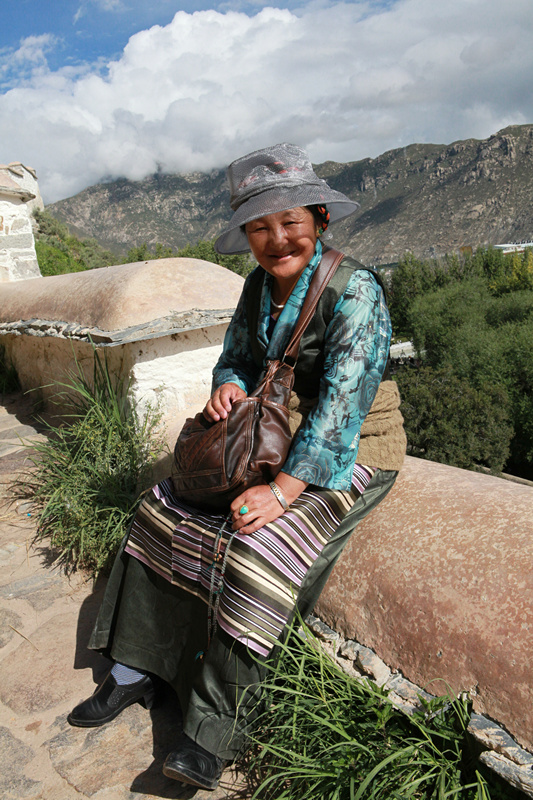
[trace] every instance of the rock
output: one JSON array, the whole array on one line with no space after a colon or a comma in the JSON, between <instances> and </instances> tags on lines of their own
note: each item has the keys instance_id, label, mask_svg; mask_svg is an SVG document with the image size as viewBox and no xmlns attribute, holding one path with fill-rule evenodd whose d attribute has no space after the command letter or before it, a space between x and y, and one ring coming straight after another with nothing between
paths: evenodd
<instances>
[{"instance_id":1,"label":"rock","mask_svg":"<svg viewBox=\"0 0 533 800\"><path fill-rule=\"evenodd\" d=\"M0 727L0 750L2 754L0 774L0 795L3 800L21 800L21 798L36 797L39 783L23 776L24 767L34 758L34 751L18 739L5 727Z\"/></svg>"},{"instance_id":2,"label":"rock","mask_svg":"<svg viewBox=\"0 0 533 800\"><path fill-rule=\"evenodd\" d=\"M38 611L48 608L55 600L57 596L62 594L66 589L64 582L61 576L58 572L48 571L33 575L0 587L0 596L7 599L24 598Z\"/></svg>"},{"instance_id":3,"label":"rock","mask_svg":"<svg viewBox=\"0 0 533 800\"><path fill-rule=\"evenodd\" d=\"M61 731L47 743L52 763L59 775L72 786L75 791L91 797L101 790L128 786L152 761L153 738L150 714L137 703L127 709L113 722L100 728L87 729L73 728L63 719L61 723Z\"/></svg>"},{"instance_id":4,"label":"rock","mask_svg":"<svg viewBox=\"0 0 533 800\"><path fill-rule=\"evenodd\" d=\"M475 247L526 238L531 235L531 186L533 179L533 154L530 144L531 124L509 127L484 141L469 139L449 145L414 144L390 151L376 158L342 164L329 161L317 166L317 175L362 204L360 212L336 224L332 230L334 246L349 252L364 263L377 264L396 261L408 250L420 257L439 256L465 245ZM222 171L217 170L210 174L166 175L162 185L160 176L150 176L138 182L120 180L98 184L49 207L51 211L86 236L99 238L100 243L115 250L125 250L133 241L166 242L174 248L183 247L186 238L192 245L200 239L210 239L218 233L228 214L228 196ZM501 211L496 213L487 207L487 199L495 196L501 198ZM458 215L455 224L448 227L446 217L449 212ZM176 226L176 213L181 220L187 219L187 225ZM482 210L466 213L477 206ZM512 182L512 193L505 190Z\"/></svg>"},{"instance_id":5,"label":"rock","mask_svg":"<svg viewBox=\"0 0 533 800\"><path fill-rule=\"evenodd\" d=\"M358 643L353 640L346 640L341 646L339 650L339 655L345 658L355 661L360 647Z\"/></svg>"},{"instance_id":6,"label":"rock","mask_svg":"<svg viewBox=\"0 0 533 800\"><path fill-rule=\"evenodd\" d=\"M22 623L21 618L16 613L0 607L0 648L4 647L16 634L14 628L19 629Z\"/></svg>"},{"instance_id":7,"label":"rock","mask_svg":"<svg viewBox=\"0 0 533 800\"><path fill-rule=\"evenodd\" d=\"M519 766L510 761L503 756L492 751L486 751L480 755L480 760L506 781L514 787L523 792L529 797L533 797L533 771L531 767Z\"/></svg>"},{"instance_id":8,"label":"rock","mask_svg":"<svg viewBox=\"0 0 533 800\"><path fill-rule=\"evenodd\" d=\"M47 743L52 763L59 775L79 793L97 800L130 800L131 794L123 794L126 786L133 792L144 796L189 798L214 800L228 796L224 786L234 782L235 777L229 769L223 777L222 785L215 793L198 791L189 786L180 790L181 784L165 777L162 772L163 763L169 752L173 750L181 732L181 716L176 696L169 689L163 703L149 713L139 703L129 707L116 720L101 728L89 729L73 728L63 719L56 720L59 730Z\"/></svg>"},{"instance_id":9,"label":"rock","mask_svg":"<svg viewBox=\"0 0 533 800\"><path fill-rule=\"evenodd\" d=\"M35 712L42 712L66 701L70 698L71 687L65 680L65 672L73 662L76 646L77 609L73 608L72 613L57 615L46 622L30 634L22 631L27 636L29 641L21 639L21 644L2 661L2 672L3 678L0 684L0 701L17 713L24 715ZM40 669L34 668L37 662Z\"/></svg>"},{"instance_id":10,"label":"rock","mask_svg":"<svg viewBox=\"0 0 533 800\"><path fill-rule=\"evenodd\" d=\"M311 616L307 621L308 626L313 633L320 639L327 642L336 642L339 638L339 634L334 631L320 620Z\"/></svg>"},{"instance_id":11,"label":"rock","mask_svg":"<svg viewBox=\"0 0 533 800\"><path fill-rule=\"evenodd\" d=\"M374 681L380 687L385 685L389 679L391 672L390 668L369 648L360 645L357 652L355 660L355 666L365 674L369 675Z\"/></svg>"},{"instance_id":12,"label":"rock","mask_svg":"<svg viewBox=\"0 0 533 800\"><path fill-rule=\"evenodd\" d=\"M415 684L405 678L400 674L395 674L386 682L386 688L393 692L414 707L421 707L420 697L428 701L432 700L434 696Z\"/></svg>"},{"instance_id":13,"label":"rock","mask_svg":"<svg viewBox=\"0 0 533 800\"><path fill-rule=\"evenodd\" d=\"M471 717L468 728L468 732L484 747L494 751L504 756L520 766L533 767L533 755L518 746L511 736L507 733L494 722L481 715L474 713Z\"/></svg>"}]
</instances>

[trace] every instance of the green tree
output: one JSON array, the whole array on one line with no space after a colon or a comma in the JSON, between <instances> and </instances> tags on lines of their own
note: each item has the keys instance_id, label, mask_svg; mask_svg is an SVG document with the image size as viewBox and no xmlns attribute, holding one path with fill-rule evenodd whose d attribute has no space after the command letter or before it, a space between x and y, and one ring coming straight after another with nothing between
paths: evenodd
<instances>
[{"instance_id":1,"label":"green tree","mask_svg":"<svg viewBox=\"0 0 533 800\"><path fill-rule=\"evenodd\" d=\"M493 301L486 283L482 278L475 278L459 283L454 283L439 290L425 293L415 298L411 304L407 317L408 325L415 348L423 355L425 363L432 366L438 366L454 358L453 348L459 328L466 323L486 327L485 318L487 308Z\"/></svg>"},{"instance_id":2,"label":"green tree","mask_svg":"<svg viewBox=\"0 0 533 800\"><path fill-rule=\"evenodd\" d=\"M416 456L468 469L476 465L489 467L493 473L500 473L509 456L510 442L513 432L509 419L509 400L505 387L488 383L481 385L479 389L474 388L468 380L459 378L454 373L450 364L438 368L422 367L418 369L408 366L402 367L395 376L402 396L402 408L408 440L408 452Z\"/></svg>"},{"instance_id":3,"label":"green tree","mask_svg":"<svg viewBox=\"0 0 533 800\"><path fill-rule=\"evenodd\" d=\"M252 271L255 265L251 258L248 254L240 255L225 255L217 253L213 241L199 240L196 245L188 245L176 252L179 257L198 258L218 264L244 277Z\"/></svg>"},{"instance_id":4,"label":"green tree","mask_svg":"<svg viewBox=\"0 0 533 800\"><path fill-rule=\"evenodd\" d=\"M151 252L146 241L141 244L130 248L125 256L124 263L134 263L143 261L152 260L162 256L156 256L156 254Z\"/></svg>"},{"instance_id":5,"label":"green tree","mask_svg":"<svg viewBox=\"0 0 533 800\"><path fill-rule=\"evenodd\" d=\"M505 269L500 270L491 282L490 287L494 294L498 295L519 290L533 290L533 249L529 248L522 253L518 253L509 254Z\"/></svg>"},{"instance_id":6,"label":"green tree","mask_svg":"<svg viewBox=\"0 0 533 800\"><path fill-rule=\"evenodd\" d=\"M391 277L388 295L388 302L394 331L400 335L409 335L409 313L411 305L418 296L434 288L435 283L434 276L434 270L430 262L419 260L411 253L406 253L400 260L398 265L394 270Z\"/></svg>"},{"instance_id":7,"label":"green tree","mask_svg":"<svg viewBox=\"0 0 533 800\"><path fill-rule=\"evenodd\" d=\"M175 252L170 248L158 243L155 246L154 252L150 250L149 245L145 242L130 249L127 253L125 263L171 257L192 258L208 261L224 267L244 277L251 272L255 265L248 255L223 255L216 253L213 241L199 240L195 245L189 244Z\"/></svg>"},{"instance_id":8,"label":"green tree","mask_svg":"<svg viewBox=\"0 0 533 800\"><path fill-rule=\"evenodd\" d=\"M513 427L509 457L514 472L525 477L533 473L533 334L533 291L517 291L494 297L487 278L472 278L459 284L452 284L438 291L419 296L412 304L409 315L414 341L425 366L437 371L445 370L476 392L498 398L493 392L503 392L505 406ZM443 406L439 411L440 415L458 425L456 410L460 401L448 396L449 407ZM417 425L429 425L429 419L423 415ZM436 391L445 392L433 381L430 385ZM437 408L426 398L433 413ZM475 396L470 395L471 402L475 405ZM416 431L411 422L411 435ZM422 435L417 428L416 435Z\"/></svg>"},{"instance_id":9,"label":"green tree","mask_svg":"<svg viewBox=\"0 0 533 800\"><path fill-rule=\"evenodd\" d=\"M412 333L411 325L413 318L412 307L418 297L450 285L458 285L477 278L482 280L492 295L497 295L516 290L533 289L533 252L526 251L522 254L505 254L500 250L493 248L479 248L474 254L464 255L450 254L439 260L421 260L408 253L403 256L391 277L389 291L389 307L395 332L400 335L410 337Z\"/></svg>"},{"instance_id":10,"label":"green tree","mask_svg":"<svg viewBox=\"0 0 533 800\"><path fill-rule=\"evenodd\" d=\"M47 211L34 210L34 216L38 227L35 244L38 263L42 276L48 276L80 271L102 267L117 263L117 257L112 253L104 249L93 239L81 240L69 233L67 226L56 219Z\"/></svg>"}]
</instances>

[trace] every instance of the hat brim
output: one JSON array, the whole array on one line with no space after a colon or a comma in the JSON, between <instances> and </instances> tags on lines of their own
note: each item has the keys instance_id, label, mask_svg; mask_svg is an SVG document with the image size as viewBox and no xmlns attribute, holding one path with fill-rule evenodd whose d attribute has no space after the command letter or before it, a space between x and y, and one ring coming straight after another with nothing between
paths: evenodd
<instances>
[{"instance_id":1,"label":"hat brim","mask_svg":"<svg viewBox=\"0 0 533 800\"><path fill-rule=\"evenodd\" d=\"M340 220L355 212L361 206L343 194L332 189L327 184L323 185L302 184L304 185L285 188L279 187L268 189L250 198L236 210L226 229L215 241L215 250L221 254L236 254L245 253L250 251L247 237L241 227L252 220L278 212L302 206L327 205L330 216L330 224Z\"/></svg>"}]
</instances>

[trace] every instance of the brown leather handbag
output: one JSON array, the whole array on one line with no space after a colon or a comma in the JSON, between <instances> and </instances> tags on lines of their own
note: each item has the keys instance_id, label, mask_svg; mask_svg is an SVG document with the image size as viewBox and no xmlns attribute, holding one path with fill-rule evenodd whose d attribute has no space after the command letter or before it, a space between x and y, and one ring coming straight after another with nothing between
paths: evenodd
<instances>
[{"instance_id":1,"label":"brown leather handbag","mask_svg":"<svg viewBox=\"0 0 533 800\"><path fill-rule=\"evenodd\" d=\"M235 402L226 419L215 422L208 421L200 411L194 418L187 419L175 445L171 477L176 497L194 506L210 511L227 512L233 499L249 487L274 480L285 462L292 439L289 424L288 406L294 381L294 369L302 336L315 311L320 297L343 257L342 253L329 248L325 253L313 277L291 339L282 359L268 361L265 373L256 389L247 398Z\"/></svg>"}]
</instances>

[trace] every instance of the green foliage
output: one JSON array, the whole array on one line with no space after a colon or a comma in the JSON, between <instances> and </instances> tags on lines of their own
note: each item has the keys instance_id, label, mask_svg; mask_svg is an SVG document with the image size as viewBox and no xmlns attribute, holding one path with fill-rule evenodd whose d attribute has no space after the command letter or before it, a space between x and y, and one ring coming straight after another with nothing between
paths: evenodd
<instances>
[{"instance_id":1,"label":"green foliage","mask_svg":"<svg viewBox=\"0 0 533 800\"><path fill-rule=\"evenodd\" d=\"M460 798L464 800L485 800L515 796L512 790L502 789L499 780L475 770L467 744L466 731L469 719L468 700L447 696L423 703L423 710L408 718L391 703L386 692L369 681L359 682L345 673L312 638L308 630L304 628L305 640L293 633L289 645L282 646L279 659L270 665L265 686L266 698L265 709L258 722L255 745L245 767L249 775L254 776L253 800L307 800L312 797L327 800L388 800L410 798Z\"/></svg>"},{"instance_id":2,"label":"green foliage","mask_svg":"<svg viewBox=\"0 0 533 800\"><path fill-rule=\"evenodd\" d=\"M53 244L37 239L35 242L36 253L40 271L43 276L49 276L75 272L87 270L86 266L72 256L67 247L60 244Z\"/></svg>"},{"instance_id":3,"label":"green foliage","mask_svg":"<svg viewBox=\"0 0 533 800\"><path fill-rule=\"evenodd\" d=\"M464 387L469 384L471 391L468 396L473 405L469 414L464 403L462 412L475 426L475 419L482 416L482 400L484 396L487 414L486 440L472 463L486 463L495 471L504 451L503 442L512 424L509 458L515 472L528 476L533 469L533 309L533 291L521 290L494 297L486 280L477 277L419 297L412 303L409 319L416 348L423 356L424 364L436 370L446 370L447 401L442 404L437 397L430 404L433 413L442 413L442 419L427 430L426 445L421 445L421 425L430 423L429 417L422 413L421 385L409 387L407 373L401 384L404 401L411 392L412 410L408 412L408 438L411 446L425 450L437 427L455 429L454 439L460 440L463 429L458 412L460 400L453 400L451 372ZM417 381L444 393L446 389L426 370ZM447 461L442 451L440 456L426 456L462 466L457 460ZM486 448L487 440L498 441L496 449ZM496 436L495 427L498 423L502 425L501 437ZM467 395L465 387L460 395L464 399ZM465 452L474 453L474 449L467 448Z\"/></svg>"},{"instance_id":4,"label":"green foliage","mask_svg":"<svg viewBox=\"0 0 533 800\"><path fill-rule=\"evenodd\" d=\"M117 262L117 257L110 252L105 250L93 239L80 240L76 237L69 234L67 227L55 218L49 212L36 210L34 214L38 227L35 243L38 263L42 276L48 276L87 270L111 265Z\"/></svg>"},{"instance_id":5,"label":"green foliage","mask_svg":"<svg viewBox=\"0 0 533 800\"><path fill-rule=\"evenodd\" d=\"M249 255L226 255L218 254L215 250L213 242L202 240L195 245L188 245L178 251L177 256L182 257L198 258L216 263L244 277L245 277L254 269L255 265Z\"/></svg>"},{"instance_id":6,"label":"green foliage","mask_svg":"<svg viewBox=\"0 0 533 800\"><path fill-rule=\"evenodd\" d=\"M33 467L18 488L18 495L32 499L38 510L38 527L37 538L50 537L52 547L59 550L63 563L70 569L81 567L96 573L110 564L137 506L141 487L146 487L152 466L162 446L156 432L159 416L151 412L141 421L129 406L123 382L111 376L107 367L95 350L93 380L88 383L79 365L68 377L60 396L73 404L68 425L58 428L48 426L49 440L32 446L34 453L30 458Z\"/></svg>"},{"instance_id":7,"label":"green foliage","mask_svg":"<svg viewBox=\"0 0 533 800\"><path fill-rule=\"evenodd\" d=\"M527 250L522 253L506 254L495 248L479 248L474 254L465 256L449 255L440 260L421 260L407 252L391 275L388 299L395 334L411 338L411 325L413 318L412 307L417 298L452 284L459 284L477 278L481 279L492 295L498 296L507 292L533 289L533 250Z\"/></svg>"},{"instance_id":8,"label":"green foliage","mask_svg":"<svg viewBox=\"0 0 533 800\"><path fill-rule=\"evenodd\" d=\"M409 366L402 367L394 376L399 385L402 401L402 408L408 440L408 452L413 455L467 469L475 465L489 467L493 473L500 473L509 456L510 446L513 430L509 420L509 398L505 387L487 382L477 389L472 386L471 382L454 374L450 364L437 368L428 366L417 369Z\"/></svg>"},{"instance_id":9,"label":"green foliage","mask_svg":"<svg viewBox=\"0 0 533 800\"><path fill-rule=\"evenodd\" d=\"M408 334L408 319L409 309L414 299L424 292L433 288L432 270L430 263L417 259L412 253L407 253L400 260L398 265L392 273L388 295L388 303L394 331L399 335Z\"/></svg>"},{"instance_id":10,"label":"green foliage","mask_svg":"<svg viewBox=\"0 0 533 800\"><path fill-rule=\"evenodd\" d=\"M491 284L491 288L494 293L499 295L508 292L520 290L533 290L533 250L528 248L523 254L515 253L509 256L509 268L498 273Z\"/></svg>"},{"instance_id":11,"label":"green foliage","mask_svg":"<svg viewBox=\"0 0 533 800\"><path fill-rule=\"evenodd\" d=\"M131 248L126 255L126 263L171 257L194 258L212 262L224 267L244 277L252 271L254 264L248 255L219 255L215 250L213 241L199 240L195 246L189 244L175 252L170 248L157 243L154 252L150 251L149 245L145 242L138 246Z\"/></svg>"},{"instance_id":12,"label":"green foliage","mask_svg":"<svg viewBox=\"0 0 533 800\"><path fill-rule=\"evenodd\" d=\"M480 465L489 466L494 473L504 468L526 477L533 476L533 265L533 250L505 255L499 250L488 248L463 258L452 256L438 262L422 262L407 254L391 278L391 313L397 326L412 339L425 367L417 372L401 370L397 376L401 388L410 452L435 460L466 467Z\"/></svg>"},{"instance_id":13,"label":"green foliage","mask_svg":"<svg viewBox=\"0 0 533 800\"><path fill-rule=\"evenodd\" d=\"M147 242L132 247L122 259L100 247L94 239L80 240L69 234L67 227L48 212L36 210L34 214L38 225L36 244L37 259L43 276L56 275L107 266L120 262L131 263L171 257L184 257L201 259L218 264L244 277L250 273L255 265L249 255L223 255L216 253L213 242L201 240L195 245L188 245L175 252L168 246L157 242L152 250Z\"/></svg>"},{"instance_id":14,"label":"green foliage","mask_svg":"<svg viewBox=\"0 0 533 800\"><path fill-rule=\"evenodd\" d=\"M484 323L488 307L492 304L492 298L485 281L479 277L464 282L451 284L437 291L428 292L418 297L412 302L408 316L408 321L413 343L417 351L424 354L424 361L433 366L452 359L451 347L457 338L458 329L464 324L471 324L475 327Z\"/></svg>"},{"instance_id":15,"label":"green foliage","mask_svg":"<svg viewBox=\"0 0 533 800\"><path fill-rule=\"evenodd\" d=\"M141 245L135 246L128 251L124 260L124 263L133 263L168 257L172 257L174 254L170 247L166 248L159 243L156 244L155 251L151 252L147 243L148 242L143 242Z\"/></svg>"},{"instance_id":16,"label":"green foliage","mask_svg":"<svg viewBox=\"0 0 533 800\"><path fill-rule=\"evenodd\" d=\"M18 376L14 366L6 354L4 346L0 343L0 394L3 394L16 391L20 388Z\"/></svg>"}]
</instances>

